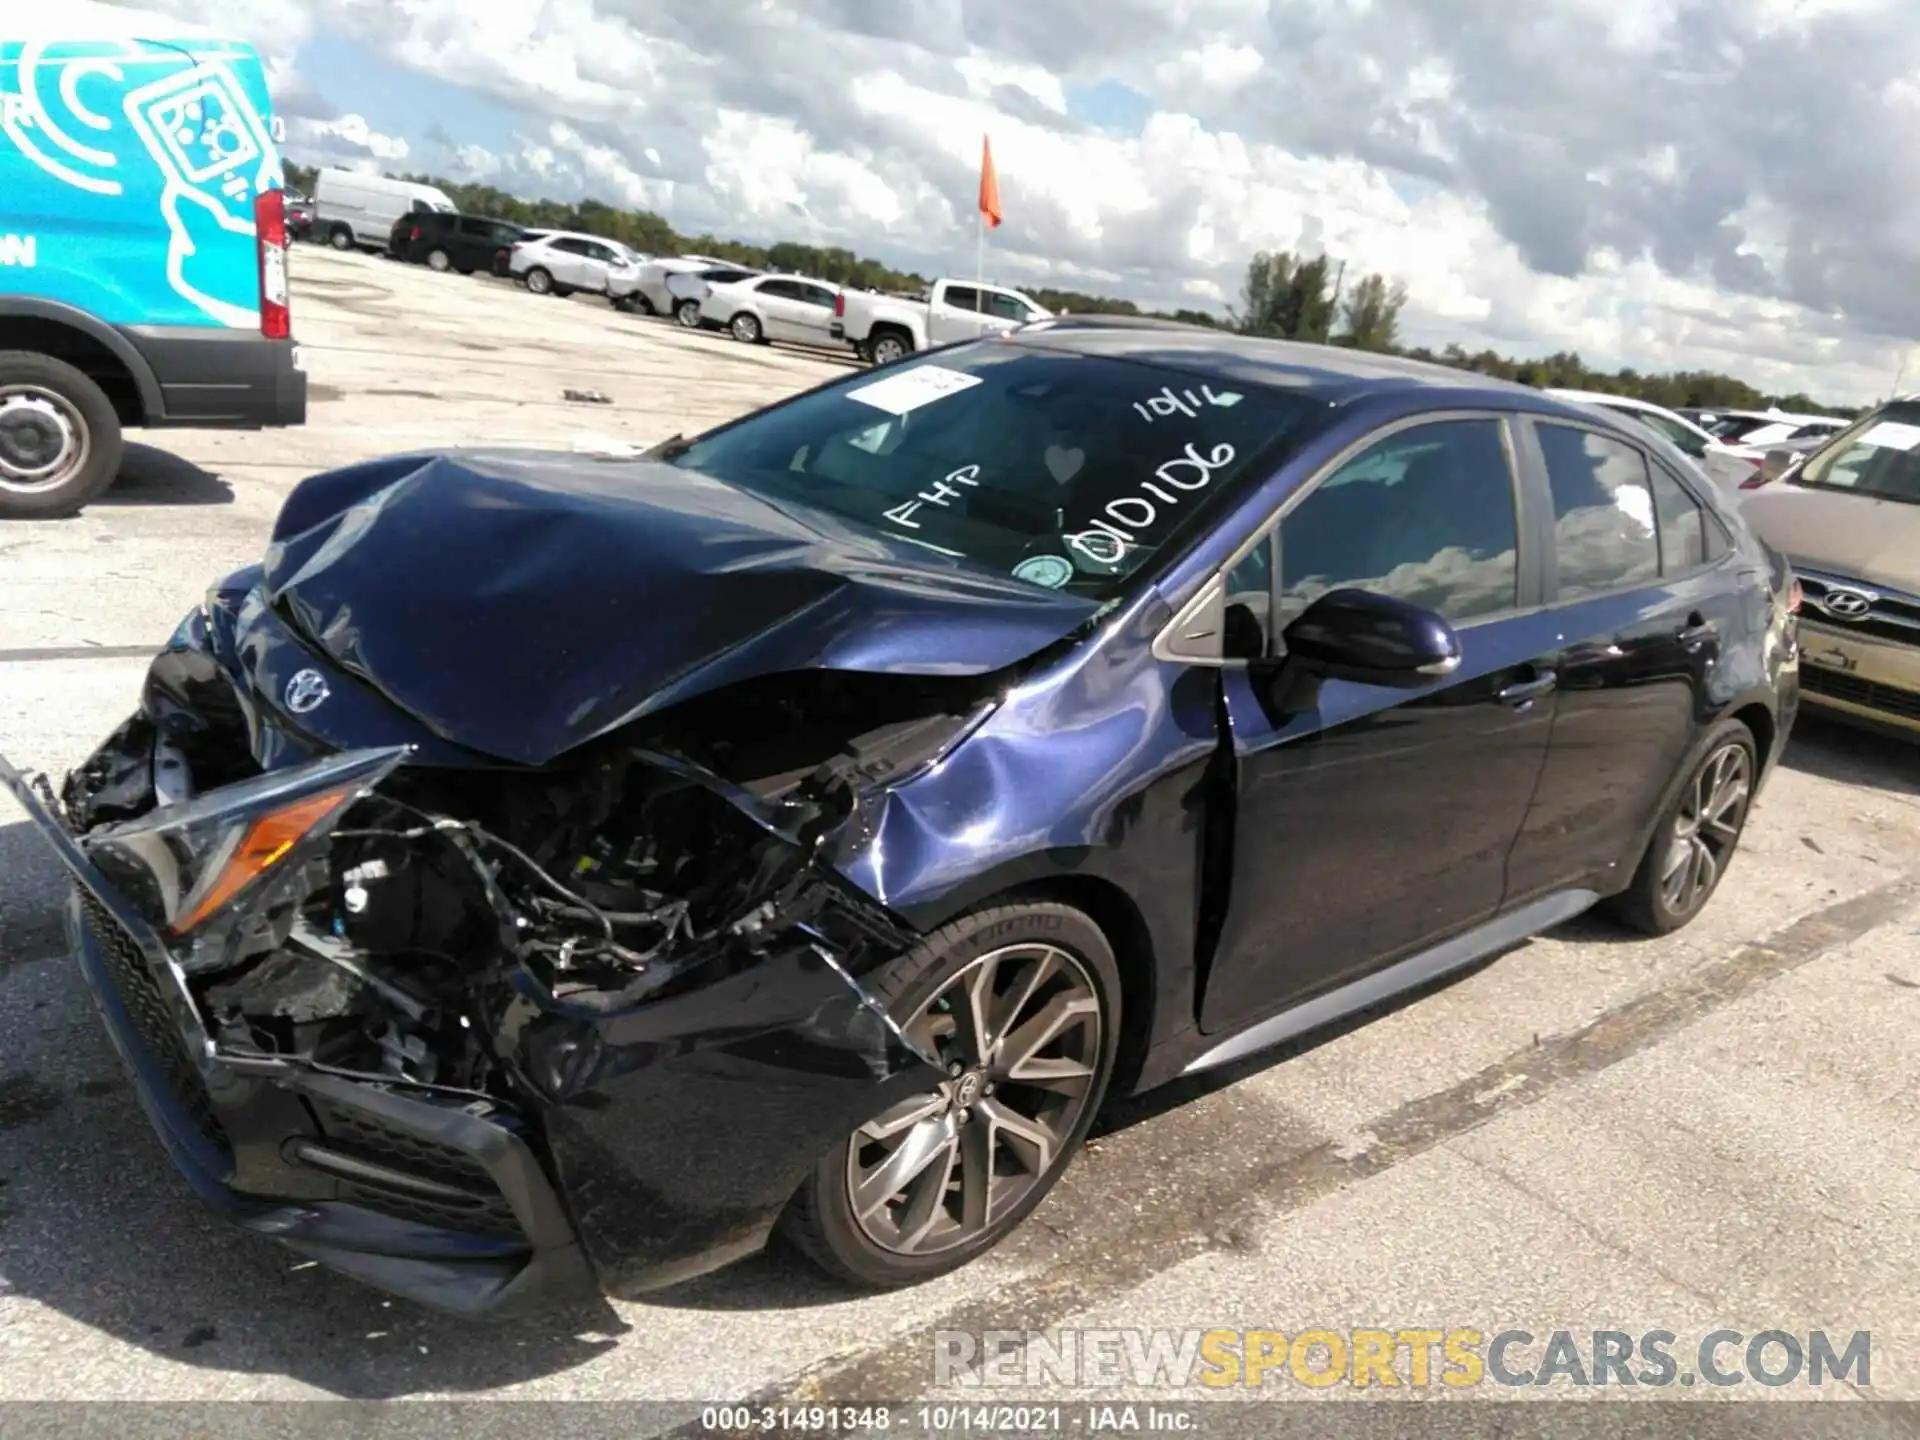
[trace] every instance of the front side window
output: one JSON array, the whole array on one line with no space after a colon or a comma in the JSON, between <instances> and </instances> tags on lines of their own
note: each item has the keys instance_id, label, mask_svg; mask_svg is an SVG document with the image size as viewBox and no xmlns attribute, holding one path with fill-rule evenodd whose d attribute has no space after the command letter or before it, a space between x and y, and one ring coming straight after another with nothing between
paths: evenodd
<instances>
[{"instance_id":1,"label":"front side window","mask_svg":"<svg viewBox=\"0 0 1920 1440\"><path fill-rule=\"evenodd\" d=\"M1810 458L1791 479L1792 484L1813 488L1842 490L1884 499L1920 504L1920 404L1895 403L1857 422Z\"/></svg>"},{"instance_id":2,"label":"front side window","mask_svg":"<svg viewBox=\"0 0 1920 1440\"><path fill-rule=\"evenodd\" d=\"M1516 604L1518 576L1517 517L1512 476L1499 419L1439 421L1403 430L1379 441L1326 478L1285 517L1279 528L1280 606L1269 627L1276 634L1326 591L1350 587L1398 598L1431 610L1456 624L1512 608Z\"/></svg>"},{"instance_id":3,"label":"front side window","mask_svg":"<svg viewBox=\"0 0 1920 1440\"><path fill-rule=\"evenodd\" d=\"M1573 599L1656 580L1660 573L1660 553L1654 505L1645 458L1637 448L1594 432L1563 425L1542 423L1537 426L1555 512L1555 543L1560 599Z\"/></svg>"},{"instance_id":4,"label":"front side window","mask_svg":"<svg viewBox=\"0 0 1920 1440\"><path fill-rule=\"evenodd\" d=\"M994 342L967 346L869 378L858 375L702 437L670 461L797 510L824 512L841 524L1035 584L1099 598L1116 596L1133 575L1204 531L1237 492L1266 475L1286 445L1323 421L1328 407L1308 395L1214 380L1146 364Z\"/></svg>"}]
</instances>

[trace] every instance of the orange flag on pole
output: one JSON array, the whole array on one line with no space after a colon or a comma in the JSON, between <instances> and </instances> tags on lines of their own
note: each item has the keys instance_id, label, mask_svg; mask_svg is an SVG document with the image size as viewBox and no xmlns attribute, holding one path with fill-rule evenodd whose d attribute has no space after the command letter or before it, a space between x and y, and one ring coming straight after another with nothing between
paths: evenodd
<instances>
[{"instance_id":1,"label":"orange flag on pole","mask_svg":"<svg viewBox=\"0 0 1920 1440\"><path fill-rule=\"evenodd\" d=\"M983 136L983 152L978 207L988 226L996 228L1002 224L1002 213L996 172L992 156L989 137Z\"/></svg>"}]
</instances>

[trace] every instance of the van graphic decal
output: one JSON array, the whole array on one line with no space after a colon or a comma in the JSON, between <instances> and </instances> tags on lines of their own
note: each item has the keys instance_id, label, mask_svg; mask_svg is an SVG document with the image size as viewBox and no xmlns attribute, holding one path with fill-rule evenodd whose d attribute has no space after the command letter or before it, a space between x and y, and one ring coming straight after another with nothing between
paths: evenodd
<instances>
[{"instance_id":1,"label":"van graphic decal","mask_svg":"<svg viewBox=\"0 0 1920 1440\"><path fill-rule=\"evenodd\" d=\"M259 284L253 208L257 193L282 186L282 168L266 116L271 112L260 63L253 49L235 42L197 38L177 43L137 40L0 43L0 181L13 215L63 217L73 241L44 224L37 237L40 253L59 245L61 267L40 266L48 297L88 309L115 323L190 324L251 328L259 324ZM131 208L153 218L144 223L128 214Z\"/></svg>"}]
</instances>

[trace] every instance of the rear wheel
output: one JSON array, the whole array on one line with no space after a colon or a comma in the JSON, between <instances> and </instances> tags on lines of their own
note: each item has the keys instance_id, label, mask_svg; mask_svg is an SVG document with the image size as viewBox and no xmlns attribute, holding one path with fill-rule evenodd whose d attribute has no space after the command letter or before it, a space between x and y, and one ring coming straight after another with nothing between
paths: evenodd
<instances>
[{"instance_id":1,"label":"rear wheel","mask_svg":"<svg viewBox=\"0 0 1920 1440\"><path fill-rule=\"evenodd\" d=\"M1750 731L1738 721L1724 721L1711 731L1678 793L1661 818L1629 888L1609 903L1610 910L1624 923L1649 935L1668 934L1689 923L1703 910L1725 874L1745 827L1758 770L1755 742Z\"/></svg>"},{"instance_id":2,"label":"rear wheel","mask_svg":"<svg viewBox=\"0 0 1920 1440\"><path fill-rule=\"evenodd\" d=\"M527 271L524 281L526 288L532 293L543 296L552 290L552 276L545 268L536 266Z\"/></svg>"},{"instance_id":3,"label":"rear wheel","mask_svg":"<svg viewBox=\"0 0 1920 1440\"><path fill-rule=\"evenodd\" d=\"M355 245L354 235L350 228L342 224L336 224L329 230L328 242L336 251L347 251L353 249Z\"/></svg>"},{"instance_id":4,"label":"rear wheel","mask_svg":"<svg viewBox=\"0 0 1920 1440\"><path fill-rule=\"evenodd\" d=\"M933 1089L905 1098L869 1120L822 1158L782 1218L782 1234L815 1262L841 1279L872 1288L915 1283L961 1266L1000 1242L1045 1198L1082 1142L1105 1094L1120 1034L1119 977L1111 946L1090 917L1059 903L1024 903L983 910L944 927L881 973L871 986L919 1050L938 1057L946 1077Z\"/></svg>"},{"instance_id":5,"label":"rear wheel","mask_svg":"<svg viewBox=\"0 0 1920 1440\"><path fill-rule=\"evenodd\" d=\"M872 362L877 365L890 364L903 358L911 352L911 346L907 339L898 332L890 330L874 335L869 346Z\"/></svg>"},{"instance_id":6,"label":"rear wheel","mask_svg":"<svg viewBox=\"0 0 1920 1440\"><path fill-rule=\"evenodd\" d=\"M730 331L734 339L742 343L757 344L762 340L762 328L758 318L749 313L743 312L734 317L730 323Z\"/></svg>"},{"instance_id":7,"label":"rear wheel","mask_svg":"<svg viewBox=\"0 0 1920 1440\"><path fill-rule=\"evenodd\" d=\"M451 268L451 258L444 249L436 248L428 252L427 261L429 268L439 272L445 272Z\"/></svg>"},{"instance_id":8,"label":"rear wheel","mask_svg":"<svg viewBox=\"0 0 1920 1440\"><path fill-rule=\"evenodd\" d=\"M50 518L72 514L110 485L118 472L122 450L121 426L109 398L90 377L63 361L37 353L0 351L0 517Z\"/></svg>"},{"instance_id":9,"label":"rear wheel","mask_svg":"<svg viewBox=\"0 0 1920 1440\"><path fill-rule=\"evenodd\" d=\"M697 329L701 327L701 316L699 302L691 299L678 302L674 310L675 319L682 328Z\"/></svg>"}]
</instances>

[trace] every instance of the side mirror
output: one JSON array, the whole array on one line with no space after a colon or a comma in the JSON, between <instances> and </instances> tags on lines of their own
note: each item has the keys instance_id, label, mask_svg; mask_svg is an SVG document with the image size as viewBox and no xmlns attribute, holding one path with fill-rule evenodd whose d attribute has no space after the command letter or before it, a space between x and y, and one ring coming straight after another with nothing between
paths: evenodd
<instances>
[{"instance_id":1,"label":"side mirror","mask_svg":"<svg viewBox=\"0 0 1920 1440\"><path fill-rule=\"evenodd\" d=\"M1762 479L1769 482L1779 479L1800 457L1799 452L1790 449L1780 448L1767 451L1763 460L1761 470Z\"/></svg>"},{"instance_id":2,"label":"side mirror","mask_svg":"<svg viewBox=\"0 0 1920 1440\"><path fill-rule=\"evenodd\" d=\"M1283 636L1287 657L1305 671L1324 678L1400 688L1419 688L1458 669L1462 656L1458 635L1447 621L1435 613L1400 600L1357 589L1341 589L1325 593L1284 629Z\"/></svg>"}]
</instances>

